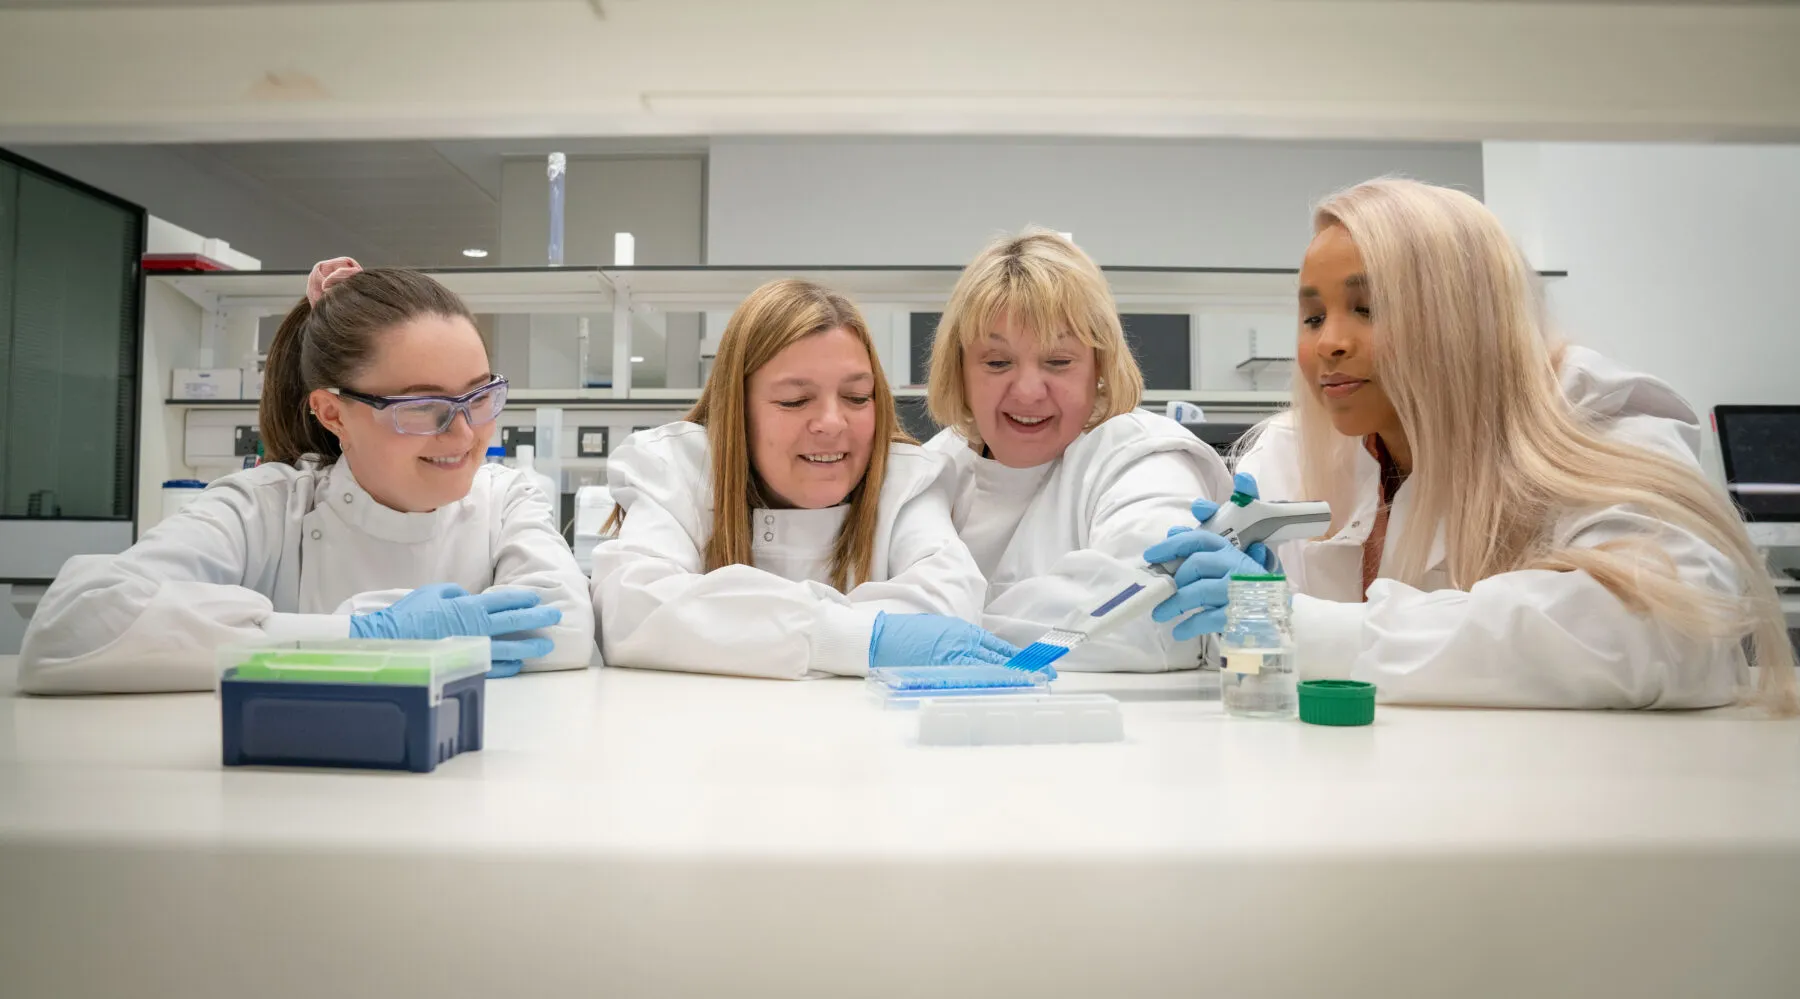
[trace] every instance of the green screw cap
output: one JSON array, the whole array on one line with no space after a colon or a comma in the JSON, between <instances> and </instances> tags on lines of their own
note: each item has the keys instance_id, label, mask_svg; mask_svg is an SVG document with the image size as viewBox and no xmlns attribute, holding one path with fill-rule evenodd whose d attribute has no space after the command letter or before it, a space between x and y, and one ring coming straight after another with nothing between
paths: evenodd
<instances>
[{"instance_id":1,"label":"green screw cap","mask_svg":"<svg viewBox=\"0 0 1800 999\"><path fill-rule=\"evenodd\" d=\"M1372 684L1358 681L1326 679L1305 681L1298 684L1299 718L1304 722L1317 725L1346 727L1369 725L1374 720L1376 687Z\"/></svg>"}]
</instances>

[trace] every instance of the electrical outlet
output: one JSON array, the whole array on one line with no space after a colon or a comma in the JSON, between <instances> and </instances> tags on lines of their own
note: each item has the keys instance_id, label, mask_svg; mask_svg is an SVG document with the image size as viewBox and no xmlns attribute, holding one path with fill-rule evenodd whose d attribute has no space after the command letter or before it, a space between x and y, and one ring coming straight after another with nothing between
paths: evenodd
<instances>
[{"instance_id":1,"label":"electrical outlet","mask_svg":"<svg viewBox=\"0 0 1800 999\"><path fill-rule=\"evenodd\" d=\"M521 445L529 445L536 449L536 427L502 427L501 432L501 445L505 450L505 454L509 457L517 457L517 447Z\"/></svg>"},{"instance_id":2,"label":"electrical outlet","mask_svg":"<svg viewBox=\"0 0 1800 999\"><path fill-rule=\"evenodd\" d=\"M577 427L577 457L606 457L608 453L610 427Z\"/></svg>"},{"instance_id":3,"label":"electrical outlet","mask_svg":"<svg viewBox=\"0 0 1800 999\"><path fill-rule=\"evenodd\" d=\"M234 428L233 457L252 457L256 455L260 441L259 427L239 425Z\"/></svg>"}]
</instances>

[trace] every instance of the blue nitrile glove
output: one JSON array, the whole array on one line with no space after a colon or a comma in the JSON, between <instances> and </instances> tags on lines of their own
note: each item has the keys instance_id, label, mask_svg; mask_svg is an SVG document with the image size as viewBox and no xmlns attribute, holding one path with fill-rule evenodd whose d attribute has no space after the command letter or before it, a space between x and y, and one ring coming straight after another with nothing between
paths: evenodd
<instances>
[{"instance_id":1,"label":"blue nitrile glove","mask_svg":"<svg viewBox=\"0 0 1800 999\"><path fill-rule=\"evenodd\" d=\"M547 638L500 640L494 637L553 626L562 620L558 608L539 606L540 594L522 589L498 589L473 596L456 584L440 583L418 588L388 608L350 617L350 637L370 639L439 639L458 636L491 638L491 661L496 664L548 655L554 644Z\"/></svg>"},{"instance_id":2,"label":"blue nitrile glove","mask_svg":"<svg viewBox=\"0 0 1800 999\"><path fill-rule=\"evenodd\" d=\"M505 678L517 675L524 668L521 660L497 660L492 663L492 668L485 674L486 678L493 679Z\"/></svg>"},{"instance_id":3,"label":"blue nitrile glove","mask_svg":"<svg viewBox=\"0 0 1800 999\"><path fill-rule=\"evenodd\" d=\"M1202 497L1192 503L1191 510L1197 524L1203 525L1215 515L1223 505ZM1253 542L1245 553L1260 563L1266 571L1274 571L1277 561L1274 553L1261 542ZM1242 493L1254 498L1260 498L1258 486L1252 474L1239 472L1234 477L1234 493ZM1169 535L1173 536L1192 529L1186 526L1177 526L1169 529Z\"/></svg>"},{"instance_id":4,"label":"blue nitrile glove","mask_svg":"<svg viewBox=\"0 0 1800 999\"><path fill-rule=\"evenodd\" d=\"M876 617L870 645L869 662L870 667L980 664L1003 665L1020 651L1017 647L964 620L943 615L919 613L893 614L882 612Z\"/></svg>"},{"instance_id":5,"label":"blue nitrile glove","mask_svg":"<svg viewBox=\"0 0 1800 999\"><path fill-rule=\"evenodd\" d=\"M1181 641L1223 631L1229 599L1229 577L1234 574L1259 574L1267 572L1273 560L1268 548L1258 541L1244 553L1215 533L1196 527L1171 528L1169 537L1146 550L1144 556L1149 563L1182 562L1175 575L1177 593L1155 607L1151 617L1158 622L1167 622L1189 614L1174 627L1173 636ZM1193 502L1192 511L1199 524L1209 519L1220 509L1218 503L1202 498ZM1253 496L1258 495L1253 476L1241 473L1234 478L1234 490Z\"/></svg>"}]
</instances>

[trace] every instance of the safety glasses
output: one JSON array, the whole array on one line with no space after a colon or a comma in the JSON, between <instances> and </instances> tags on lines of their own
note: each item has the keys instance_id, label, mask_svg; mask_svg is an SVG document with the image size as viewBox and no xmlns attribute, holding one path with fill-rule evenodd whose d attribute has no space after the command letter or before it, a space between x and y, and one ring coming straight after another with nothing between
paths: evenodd
<instances>
[{"instance_id":1,"label":"safety glasses","mask_svg":"<svg viewBox=\"0 0 1800 999\"><path fill-rule=\"evenodd\" d=\"M381 396L362 393L346 388L328 389L332 394L359 402L385 414L395 430L402 434L427 436L441 434L448 430L460 412L472 427L492 423L503 410L507 395L507 378L496 374L492 380L460 396Z\"/></svg>"}]
</instances>

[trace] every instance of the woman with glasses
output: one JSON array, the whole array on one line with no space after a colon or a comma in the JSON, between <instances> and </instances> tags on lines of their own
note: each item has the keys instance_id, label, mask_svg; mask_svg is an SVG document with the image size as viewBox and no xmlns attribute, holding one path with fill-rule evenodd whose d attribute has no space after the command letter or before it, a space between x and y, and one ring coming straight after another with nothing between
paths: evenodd
<instances>
[{"instance_id":1,"label":"woman with glasses","mask_svg":"<svg viewBox=\"0 0 1800 999\"><path fill-rule=\"evenodd\" d=\"M36 693L209 690L214 684L213 648L236 642L297 639L490 637L496 677L531 669L582 668L594 652L593 623L585 579L559 532L548 500L518 471L481 462L506 396L506 380L493 372L467 306L440 284L411 270L369 270L340 259L315 268L307 296L285 318L270 348L258 420L267 458L260 466L223 477L120 555L74 557L64 566L30 623L21 652L21 686Z\"/></svg>"}]
</instances>

